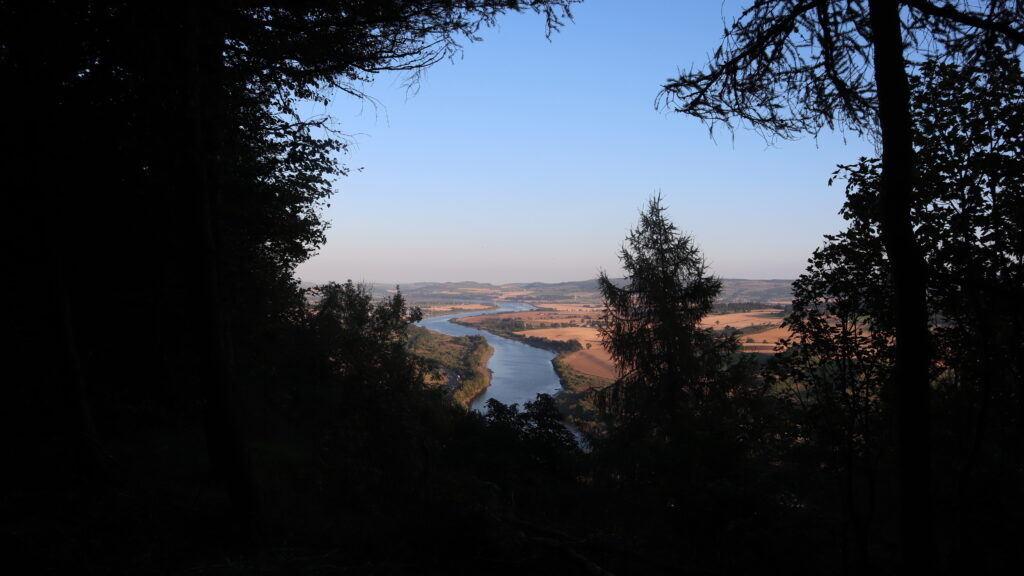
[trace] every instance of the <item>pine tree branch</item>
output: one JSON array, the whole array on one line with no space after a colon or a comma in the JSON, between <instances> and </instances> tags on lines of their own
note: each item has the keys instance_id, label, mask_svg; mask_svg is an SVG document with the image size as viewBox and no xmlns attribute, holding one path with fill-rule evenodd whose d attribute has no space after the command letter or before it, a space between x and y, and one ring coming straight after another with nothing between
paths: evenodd
<instances>
[{"instance_id":1,"label":"pine tree branch","mask_svg":"<svg viewBox=\"0 0 1024 576\"><path fill-rule=\"evenodd\" d=\"M930 16L947 19L962 24L988 31L999 33L1018 43L1024 44L1024 30L1015 28L1006 22L996 21L982 17L976 14L959 11L950 3L938 6L927 0L901 0L903 4Z\"/></svg>"}]
</instances>

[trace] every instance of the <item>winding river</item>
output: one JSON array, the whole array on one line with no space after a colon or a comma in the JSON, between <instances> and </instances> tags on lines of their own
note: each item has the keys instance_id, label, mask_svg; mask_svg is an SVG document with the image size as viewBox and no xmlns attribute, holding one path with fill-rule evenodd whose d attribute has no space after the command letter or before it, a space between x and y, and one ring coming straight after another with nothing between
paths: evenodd
<instances>
[{"instance_id":1,"label":"winding river","mask_svg":"<svg viewBox=\"0 0 1024 576\"><path fill-rule=\"evenodd\" d=\"M492 373L491 385L471 403L470 408L479 411L485 411L487 401L492 398L506 404L518 404L522 406L525 402L534 400L537 393L555 394L561 390L561 384L551 362L556 353L537 348L484 331L451 322L450 319L505 312L530 310L535 307L526 303L495 302L497 309L443 315L422 320L419 325L434 331L454 336L479 335L485 337L495 351L487 364Z\"/></svg>"}]
</instances>

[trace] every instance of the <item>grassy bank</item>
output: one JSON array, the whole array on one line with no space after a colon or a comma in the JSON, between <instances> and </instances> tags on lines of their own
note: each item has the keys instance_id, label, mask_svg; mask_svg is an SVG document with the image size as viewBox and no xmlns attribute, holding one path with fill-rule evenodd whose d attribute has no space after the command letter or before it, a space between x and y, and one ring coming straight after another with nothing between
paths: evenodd
<instances>
[{"instance_id":1,"label":"grassy bank","mask_svg":"<svg viewBox=\"0 0 1024 576\"><path fill-rule=\"evenodd\" d=\"M561 353L551 361L564 389L555 398L556 405L568 421L579 430L589 436L598 436L602 434L604 427L599 410L596 405L594 392L611 384L611 380L583 373L573 369L565 359L565 354Z\"/></svg>"},{"instance_id":2,"label":"grassy bank","mask_svg":"<svg viewBox=\"0 0 1024 576\"><path fill-rule=\"evenodd\" d=\"M566 360L566 356L583 348L578 340L561 341L521 334L524 326L520 320L505 318L496 318L462 324L475 328L484 330L499 336L522 342L528 345L551 351L557 354L551 361L562 386L562 391L555 396L555 402L563 416L578 429L588 435L601 434L603 427L595 402L593 390L602 388L610 384L611 380L583 373L572 368Z\"/></svg>"},{"instance_id":3,"label":"grassy bank","mask_svg":"<svg viewBox=\"0 0 1024 576\"><path fill-rule=\"evenodd\" d=\"M494 350L482 336L468 336L456 337L434 332L420 326L411 326L409 330L409 346L413 354L425 360L430 368L427 374L426 383L431 386L444 387L452 401L464 409L490 385L491 377L487 364Z\"/></svg>"}]
</instances>

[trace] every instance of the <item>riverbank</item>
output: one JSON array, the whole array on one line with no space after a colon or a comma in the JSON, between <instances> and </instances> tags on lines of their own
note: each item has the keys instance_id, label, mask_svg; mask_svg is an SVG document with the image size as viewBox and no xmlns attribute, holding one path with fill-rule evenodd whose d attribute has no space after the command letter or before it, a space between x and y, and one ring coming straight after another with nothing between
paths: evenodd
<instances>
[{"instance_id":1,"label":"riverbank","mask_svg":"<svg viewBox=\"0 0 1024 576\"><path fill-rule=\"evenodd\" d=\"M469 402L470 409L486 411L486 403L492 398L506 404L524 404L535 399L538 393L556 395L562 388L551 362L555 352L529 345L520 338L508 337L449 320L471 317L480 318L502 313L525 313L535 309L532 305L514 302L493 302L497 309L451 314L424 319L417 324L431 330L452 336L478 336L486 339L495 350L487 364L491 377L490 384L484 391Z\"/></svg>"},{"instance_id":2,"label":"riverbank","mask_svg":"<svg viewBox=\"0 0 1024 576\"><path fill-rule=\"evenodd\" d=\"M559 353L564 353L565 361L577 372L607 380L614 380L616 376L614 363L605 347L599 332L600 320L594 307L588 304L560 303L544 303L543 307L517 312L509 312L484 316L471 316L461 320L464 325L486 327L492 332ZM577 342L583 349L576 349Z\"/></svg>"},{"instance_id":3,"label":"riverbank","mask_svg":"<svg viewBox=\"0 0 1024 576\"><path fill-rule=\"evenodd\" d=\"M452 398L454 402L464 409L468 411L473 402L485 393L491 384L493 374L487 365L494 352L494 348L488 344L485 349L485 352L474 365L472 378L468 381L464 381L453 391Z\"/></svg>"},{"instance_id":4,"label":"riverbank","mask_svg":"<svg viewBox=\"0 0 1024 576\"><path fill-rule=\"evenodd\" d=\"M552 361L553 366L562 384L563 390L555 396L555 404L566 419L571 425L588 437L598 437L604 434L605 429L600 412L598 408L596 395L597 391L613 383L613 380L598 377L580 372L574 369L563 354L559 354Z\"/></svg>"},{"instance_id":5,"label":"riverbank","mask_svg":"<svg viewBox=\"0 0 1024 576\"><path fill-rule=\"evenodd\" d=\"M468 409L473 400L482 395L491 384L492 376L487 364L494 353L494 349L483 336L453 336L444 334L419 326L411 326L410 330L409 345L412 353L432 364L432 369L428 372L425 385L436 387L444 387L452 401L464 409Z\"/></svg>"},{"instance_id":6,"label":"riverbank","mask_svg":"<svg viewBox=\"0 0 1024 576\"><path fill-rule=\"evenodd\" d=\"M473 328L486 331L501 337L521 342L527 345L560 354L566 354L582 350L582 344L577 340L555 340L536 336L532 336L522 333L523 327L521 322L512 318L490 318L475 316L473 321L466 321L460 318L454 318L452 322Z\"/></svg>"},{"instance_id":7,"label":"riverbank","mask_svg":"<svg viewBox=\"0 0 1024 576\"><path fill-rule=\"evenodd\" d=\"M521 342L527 345L555 352L556 356L551 359L551 364L559 380L561 388L553 397L556 405L566 421L578 430L590 436L600 435L604 429L597 406L594 391L610 385L614 380L585 373L574 369L569 359L571 355L579 353L583 348L578 340L557 340L523 334L523 322L515 318L491 318L475 316L469 322L453 318L452 322L488 332L496 336Z\"/></svg>"}]
</instances>

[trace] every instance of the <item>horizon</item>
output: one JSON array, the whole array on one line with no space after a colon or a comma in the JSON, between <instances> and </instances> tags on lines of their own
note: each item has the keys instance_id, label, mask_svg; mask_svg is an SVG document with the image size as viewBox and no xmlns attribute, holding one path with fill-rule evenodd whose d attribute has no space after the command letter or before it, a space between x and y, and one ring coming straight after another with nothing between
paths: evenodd
<instances>
[{"instance_id":1,"label":"horizon","mask_svg":"<svg viewBox=\"0 0 1024 576\"><path fill-rule=\"evenodd\" d=\"M394 286L428 284L475 284L490 285L496 287L510 285L541 284L551 285L589 282L597 280L596 276L592 278L558 281L527 281L493 282L473 280L425 281L394 282L366 280L358 280L347 278L345 280L331 279L319 282L313 282L301 278L297 278L302 284L315 285L326 284L330 282L343 283L350 280L354 283L369 286ZM760 278L738 277L726 277L716 276L723 281L752 281L775 282L793 282L797 278ZM624 279L624 276L613 276L611 280L617 280Z\"/></svg>"}]
</instances>

